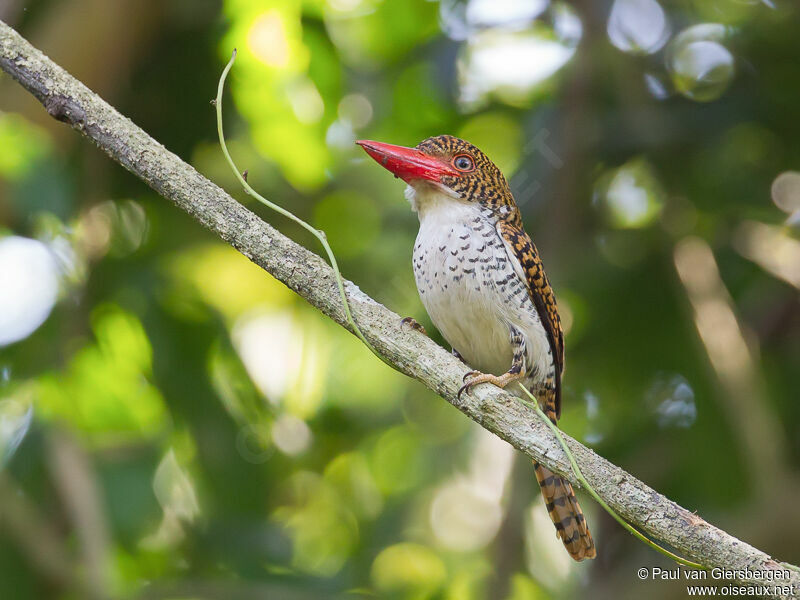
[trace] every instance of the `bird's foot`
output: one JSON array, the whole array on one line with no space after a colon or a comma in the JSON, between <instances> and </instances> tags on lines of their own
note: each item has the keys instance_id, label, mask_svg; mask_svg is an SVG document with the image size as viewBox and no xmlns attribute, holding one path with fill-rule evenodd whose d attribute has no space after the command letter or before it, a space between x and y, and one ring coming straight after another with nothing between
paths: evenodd
<instances>
[{"instance_id":1,"label":"bird's foot","mask_svg":"<svg viewBox=\"0 0 800 600\"><path fill-rule=\"evenodd\" d=\"M407 326L413 329L418 331L427 336L427 333L424 327L413 318L411 317L406 317L401 320L401 326Z\"/></svg>"},{"instance_id":2,"label":"bird's foot","mask_svg":"<svg viewBox=\"0 0 800 600\"><path fill-rule=\"evenodd\" d=\"M508 384L516 380L523 378L525 374L519 373L507 372L500 376L482 373L478 371L470 371L463 378L464 384L459 390L457 397L460 399L463 392L471 390L473 386L483 383L490 383L504 389Z\"/></svg>"},{"instance_id":3,"label":"bird's foot","mask_svg":"<svg viewBox=\"0 0 800 600\"><path fill-rule=\"evenodd\" d=\"M454 348L452 348L451 351L452 355L459 359L462 363L467 364L466 361L460 353Z\"/></svg>"}]
</instances>

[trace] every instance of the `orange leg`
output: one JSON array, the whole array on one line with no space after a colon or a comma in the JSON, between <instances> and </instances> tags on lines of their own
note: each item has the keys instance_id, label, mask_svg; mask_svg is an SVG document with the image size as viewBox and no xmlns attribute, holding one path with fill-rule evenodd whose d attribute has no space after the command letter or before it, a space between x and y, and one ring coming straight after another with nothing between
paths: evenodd
<instances>
[{"instance_id":1,"label":"orange leg","mask_svg":"<svg viewBox=\"0 0 800 600\"><path fill-rule=\"evenodd\" d=\"M490 383L502 388L506 387L510 383L525 377L524 373L514 373L510 371L500 376L482 373L478 371L471 371L464 376L465 383L460 389L458 393L459 400L463 391L468 391L474 386L483 383Z\"/></svg>"},{"instance_id":2,"label":"orange leg","mask_svg":"<svg viewBox=\"0 0 800 600\"><path fill-rule=\"evenodd\" d=\"M459 399L464 391L468 391L474 386L483 383L490 383L504 389L509 383L521 379L525 377L524 366L525 346L524 339L520 331L512 327L510 334L510 340L514 351L512 364L509 371L499 376L482 373L479 371L470 371L463 378L464 384L460 389L457 396Z\"/></svg>"}]
</instances>

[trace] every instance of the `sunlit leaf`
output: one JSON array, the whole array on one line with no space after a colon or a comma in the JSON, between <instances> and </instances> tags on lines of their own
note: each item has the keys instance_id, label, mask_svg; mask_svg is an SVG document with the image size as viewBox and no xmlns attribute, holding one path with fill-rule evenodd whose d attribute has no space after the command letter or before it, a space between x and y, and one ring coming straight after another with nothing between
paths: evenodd
<instances>
[{"instance_id":1,"label":"sunlit leaf","mask_svg":"<svg viewBox=\"0 0 800 600\"><path fill-rule=\"evenodd\" d=\"M0 110L0 177L12 180L20 179L28 174L36 165L37 161L51 151L51 139L44 129L31 123L21 115L13 113L4 113Z\"/></svg>"},{"instance_id":2,"label":"sunlit leaf","mask_svg":"<svg viewBox=\"0 0 800 600\"><path fill-rule=\"evenodd\" d=\"M460 57L458 67L462 103L469 108L476 108L486 103L490 97L496 97L509 104L520 106L527 105L538 91L538 87L545 82L565 65L575 53L575 47L571 41L559 39L557 31L542 23L538 23L529 30L520 32L497 29L488 29L470 38Z\"/></svg>"},{"instance_id":3,"label":"sunlit leaf","mask_svg":"<svg viewBox=\"0 0 800 600\"><path fill-rule=\"evenodd\" d=\"M222 53L227 56L233 48L247 40L246 48L241 48L231 82L234 99L243 116L248 120L254 145L263 156L277 163L288 180L299 189L312 189L320 186L326 179L326 171L332 158L324 142L326 123L322 118L328 110L325 98L308 72L311 60L311 53L303 38L304 34L301 22L304 4L298 0L276 1L264 2L227 1L224 8L231 16L230 29L222 46ZM314 74L327 94L331 89L333 69L315 69ZM319 39L314 44L319 49Z\"/></svg>"},{"instance_id":4,"label":"sunlit leaf","mask_svg":"<svg viewBox=\"0 0 800 600\"><path fill-rule=\"evenodd\" d=\"M272 441L277 448L285 454L295 456L303 453L308 449L312 441L312 432L308 425L301 419L290 414L283 414L274 421L270 432Z\"/></svg>"},{"instance_id":5,"label":"sunlit leaf","mask_svg":"<svg viewBox=\"0 0 800 600\"><path fill-rule=\"evenodd\" d=\"M293 301L294 295L285 286L266 273L259 267L225 244L209 244L185 249L165 261L165 268L176 288L173 293L197 295L204 302L227 317L232 319L253 308L263 306L285 306Z\"/></svg>"},{"instance_id":6,"label":"sunlit leaf","mask_svg":"<svg viewBox=\"0 0 800 600\"><path fill-rule=\"evenodd\" d=\"M621 50L632 53L651 54L660 49L667 41L670 31L669 25L664 10L656 0L615 0L609 17L607 29L608 35L612 43Z\"/></svg>"},{"instance_id":7,"label":"sunlit leaf","mask_svg":"<svg viewBox=\"0 0 800 600\"><path fill-rule=\"evenodd\" d=\"M212 383L216 392L229 414L240 424L250 424L263 422L269 418L269 407L253 385L241 361L233 351L218 341L212 347L209 354L208 367Z\"/></svg>"},{"instance_id":8,"label":"sunlit leaf","mask_svg":"<svg viewBox=\"0 0 800 600\"><path fill-rule=\"evenodd\" d=\"M338 572L353 551L358 540L358 527L354 516L334 490L318 476L307 472L300 472L291 478L289 489L290 503L276 510L273 517L287 528L292 538L293 544L292 564L299 570L319 576L331 576Z\"/></svg>"},{"instance_id":9,"label":"sunlit leaf","mask_svg":"<svg viewBox=\"0 0 800 600\"><path fill-rule=\"evenodd\" d=\"M420 445L420 438L413 434L407 427L395 427L383 434L376 442L369 455L371 470L380 490L387 494L395 494L405 492L417 485L426 476L429 467L423 449Z\"/></svg>"},{"instance_id":10,"label":"sunlit leaf","mask_svg":"<svg viewBox=\"0 0 800 600\"><path fill-rule=\"evenodd\" d=\"M191 524L200 513L200 509L192 482L186 471L178 462L174 450L170 449L162 459L157 468L154 476L152 486L157 500L163 511L163 518L157 530L152 534L143 539L141 543L142 547L150 549L158 549L172 546L184 538L184 524Z\"/></svg>"},{"instance_id":11,"label":"sunlit leaf","mask_svg":"<svg viewBox=\"0 0 800 600\"><path fill-rule=\"evenodd\" d=\"M37 379L37 410L45 419L64 419L88 434L100 444L105 439L117 440L153 436L167 425L167 416L161 394L148 380L151 373L152 349L141 324L135 316L113 305L102 305L93 310L92 321L96 342L80 349L71 360L63 373L47 373Z\"/></svg>"},{"instance_id":12,"label":"sunlit leaf","mask_svg":"<svg viewBox=\"0 0 800 600\"><path fill-rule=\"evenodd\" d=\"M383 593L403 591L410 592L416 592L418 598L431 597L436 590L444 583L447 575L445 565L435 552L426 546L410 543L402 543L388 547L381 551L375 559L372 566L372 579L377 589Z\"/></svg>"},{"instance_id":13,"label":"sunlit leaf","mask_svg":"<svg viewBox=\"0 0 800 600\"><path fill-rule=\"evenodd\" d=\"M710 23L691 26L684 30L673 39L668 48L667 61L675 87L681 94L695 101L704 102L712 101L720 97L730 85L735 73L733 55L722 43L726 35L726 30L722 25Z\"/></svg>"},{"instance_id":14,"label":"sunlit leaf","mask_svg":"<svg viewBox=\"0 0 800 600\"><path fill-rule=\"evenodd\" d=\"M196 495L191 481L185 470L178 463L174 450L170 449L158 465L153 480L153 489L157 499L163 510L174 515L182 521L191 522L198 516L200 510Z\"/></svg>"},{"instance_id":15,"label":"sunlit leaf","mask_svg":"<svg viewBox=\"0 0 800 600\"><path fill-rule=\"evenodd\" d=\"M342 496L358 515L370 518L376 517L383 508L383 500L370 471L365 456L360 453L346 453L338 456L327 465L324 475L325 479L337 489L338 493Z\"/></svg>"},{"instance_id":16,"label":"sunlit leaf","mask_svg":"<svg viewBox=\"0 0 800 600\"><path fill-rule=\"evenodd\" d=\"M601 177L595 192L595 198L605 211L607 217L613 226L623 229L639 228L650 225L660 213L664 203L664 192L650 164L643 159L634 159L621 167L607 173Z\"/></svg>"},{"instance_id":17,"label":"sunlit leaf","mask_svg":"<svg viewBox=\"0 0 800 600\"><path fill-rule=\"evenodd\" d=\"M290 414L300 418L308 418L318 410L323 398L324 375L330 358L330 347L323 328L317 325L313 319L301 321L296 313L291 311L260 311L243 316L235 323L232 332L233 343L247 371L258 389L275 406L280 406Z\"/></svg>"},{"instance_id":18,"label":"sunlit leaf","mask_svg":"<svg viewBox=\"0 0 800 600\"><path fill-rule=\"evenodd\" d=\"M511 593L508 600L546 600L551 597L539 587L530 577L518 573L513 576L511 582Z\"/></svg>"},{"instance_id":19,"label":"sunlit leaf","mask_svg":"<svg viewBox=\"0 0 800 600\"><path fill-rule=\"evenodd\" d=\"M403 2L372 0L364 0L358 3L346 0L336 0L332 5L348 3L354 5L352 10L330 10L326 12L326 23L329 34L345 61L363 68L376 67L382 63L401 56L414 46L432 37L438 32L436 3L423 0L407 0Z\"/></svg>"},{"instance_id":20,"label":"sunlit leaf","mask_svg":"<svg viewBox=\"0 0 800 600\"><path fill-rule=\"evenodd\" d=\"M0 470L6 465L22 442L33 420L33 404L26 391L22 390L10 397L0 397Z\"/></svg>"}]
</instances>

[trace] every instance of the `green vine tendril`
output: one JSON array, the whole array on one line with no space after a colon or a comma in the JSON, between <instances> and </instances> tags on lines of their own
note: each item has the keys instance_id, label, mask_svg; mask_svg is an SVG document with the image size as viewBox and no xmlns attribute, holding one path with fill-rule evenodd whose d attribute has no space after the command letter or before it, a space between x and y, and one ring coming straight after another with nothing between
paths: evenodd
<instances>
[{"instance_id":1,"label":"green vine tendril","mask_svg":"<svg viewBox=\"0 0 800 600\"><path fill-rule=\"evenodd\" d=\"M530 402L520 397L520 401L525 405L535 411L538 415L548 426L557 438L569 461L576 477L581 484L602 508L612 516L618 523L635 537L652 548L680 564L689 567L697 569L707 569L708 567L681 557L660 546L645 536L616 513L597 493L584 477L571 451L567 445L558 427L552 423L539 406L538 401L524 385L519 384L521 388L530 399Z\"/></svg>"},{"instance_id":2,"label":"green vine tendril","mask_svg":"<svg viewBox=\"0 0 800 600\"><path fill-rule=\"evenodd\" d=\"M220 145L228 163L247 194L251 196L266 206L298 224L318 239L326 252L332 268L334 272L346 319L356 336L379 358L384 362L387 362L370 343L359 328L353 317L345 289L343 279L334 254L323 231L318 230L289 211L263 197L251 187L232 159L226 144L223 130L222 109L222 103L224 86L227 76L235 61L238 52L234 49L230 60L225 67L219 80L217 94L214 104L216 109L218 137Z\"/></svg>"}]
</instances>

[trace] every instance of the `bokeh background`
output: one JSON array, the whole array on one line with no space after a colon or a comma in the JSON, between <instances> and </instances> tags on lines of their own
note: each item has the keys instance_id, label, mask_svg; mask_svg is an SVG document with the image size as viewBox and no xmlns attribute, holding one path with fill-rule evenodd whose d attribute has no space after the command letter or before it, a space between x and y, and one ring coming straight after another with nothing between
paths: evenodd
<instances>
[{"instance_id":1,"label":"bokeh background","mask_svg":"<svg viewBox=\"0 0 800 600\"><path fill-rule=\"evenodd\" d=\"M418 224L396 181L352 144L359 137L412 146L427 136L448 133L466 137L493 157L507 175L554 284L565 324L567 353L563 429L672 499L781 560L800 562L800 401L800 235L800 6L789 0L583 0L3 0L0 17L172 150L247 204L219 151L210 99L233 47L240 51L229 85L226 120L231 152L259 191L326 231L347 278L402 315L415 316L440 342L417 298L409 259ZM671 564L630 537L588 498L582 501L599 548L598 560L575 565L562 549L544 512L530 464L425 388L387 368L357 341L47 114L8 77L0 80L0 598L274 599L357 598L536 600L550 598L685 597L684 583L638 581L637 568ZM318 251L315 239L259 205L250 207L296 241Z\"/></svg>"}]
</instances>

